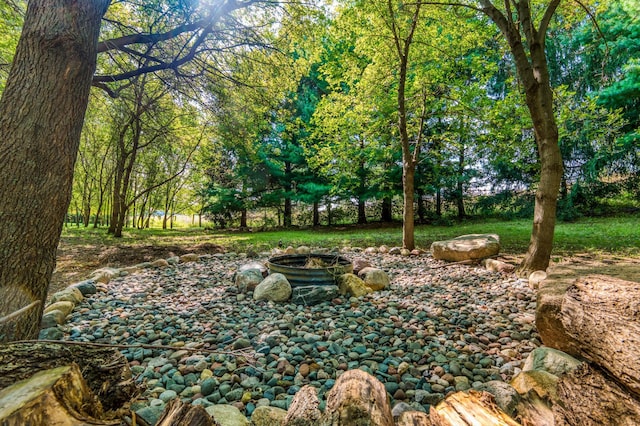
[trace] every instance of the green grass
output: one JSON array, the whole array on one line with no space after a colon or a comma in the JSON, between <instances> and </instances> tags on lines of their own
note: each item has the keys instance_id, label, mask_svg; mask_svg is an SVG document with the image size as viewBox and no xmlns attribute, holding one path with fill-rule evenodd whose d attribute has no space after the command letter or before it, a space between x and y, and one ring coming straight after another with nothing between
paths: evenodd
<instances>
[{"instance_id":1,"label":"green grass","mask_svg":"<svg viewBox=\"0 0 640 426\"><path fill-rule=\"evenodd\" d=\"M89 244L114 245L192 245L202 243L220 244L229 250L242 251L249 247L259 250L273 249L281 240L284 246L297 246L301 245L329 247L354 246L401 246L402 231L400 226L379 228L371 227L346 227L238 233L218 231L207 231L196 228L169 230L154 229L138 230L125 230L123 238L117 239L107 235L105 229L87 229L71 227L63 229L63 238L66 243L77 245ZM554 255L568 255L576 253L608 254L630 256L640 256L640 216L583 219L570 223L559 223L556 227L554 246ZM502 252L516 254L524 253L529 243L532 224L530 220L499 221L494 220L464 222L450 226L436 226L426 225L416 226L415 239L417 247L428 249L431 242L471 233L496 233L501 236Z\"/></svg>"}]
</instances>

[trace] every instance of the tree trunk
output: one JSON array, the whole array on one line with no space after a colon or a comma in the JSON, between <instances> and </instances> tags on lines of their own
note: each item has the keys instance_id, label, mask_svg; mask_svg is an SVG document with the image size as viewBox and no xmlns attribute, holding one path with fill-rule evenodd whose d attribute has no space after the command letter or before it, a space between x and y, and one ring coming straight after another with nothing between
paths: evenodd
<instances>
[{"instance_id":1,"label":"tree trunk","mask_svg":"<svg viewBox=\"0 0 640 426\"><path fill-rule=\"evenodd\" d=\"M434 426L454 426L477 425L510 426L521 426L519 424L496 406L491 393L471 391L467 393L463 392L458 392L451 395L430 410L430 420Z\"/></svg>"},{"instance_id":2,"label":"tree trunk","mask_svg":"<svg viewBox=\"0 0 640 426\"><path fill-rule=\"evenodd\" d=\"M597 364L606 370L640 398L640 358L637 353L640 343L640 318L638 314L638 300L640 300L640 284L606 276L594 275L579 279L562 294L551 298L547 292L542 292L538 305L536 323L540 320L540 334L545 344L578 357L586 359ZM563 296L559 305L558 296ZM540 315L544 315L544 322Z\"/></svg>"},{"instance_id":3,"label":"tree trunk","mask_svg":"<svg viewBox=\"0 0 640 426\"><path fill-rule=\"evenodd\" d=\"M456 199L457 203L458 219L464 219L466 215L464 204L464 188L463 184L464 178L465 154L465 146L461 142L458 158L458 173L456 187Z\"/></svg>"},{"instance_id":4,"label":"tree trunk","mask_svg":"<svg viewBox=\"0 0 640 426\"><path fill-rule=\"evenodd\" d=\"M358 212L357 223L360 224L366 224L367 222L366 214L365 201L363 198L359 198L357 208L358 206Z\"/></svg>"},{"instance_id":5,"label":"tree trunk","mask_svg":"<svg viewBox=\"0 0 640 426\"><path fill-rule=\"evenodd\" d=\"M161 416L157 421L156 426L214 426L218 424L207 412L202 405L197 405L195 406L187 403L183 403L180 399L176 398L167 404Z\"/></svg>"},{"instance_id":6,"label":"tree trunk","mask_svg":"<svg viewBox=\"0 0 640 426\"><path fill-rule=\"evenodd\" d=\"M392 198L387 196L386 196L382 199L381 214L381 221L384 223L389 223L393 221L393 211Z\"/></svg>"},{"instance_id":7,"label":"tree trunk","mask_svg":"<svg viewBox=\"0 0 640 426\"><path fill-rule=\"evenodd\" d=\"M40 371L73 364L78 364L86 382L93 392L100 400L103 407L106 411L117 410L134 397L139 391L132 377L128 362L119 351L111 348L93 347L88 347L80 345L59 343L14 343L7 345L0 346L0 389L7 387L17 382L28 378Z\"/></svg>"},{"instance_id":8,"label":"tree trunk","mask_svg":"<svg viewBox=\"0 0 640 426\"><path fill-rule=\"evenodd\" d=\"M29 1L22 33L0 103L0 198L2 205L0 212L0 318L36 301L40 301L39 309L33 312L32 323L39 324L49 283L55 264L56 252L65 215L70 202L73 172L96 59L96 48L101 19L109 4L108 0L81 2L65 0ZM37 330L16 338L37 338Z\"/></svg>"},{"instance_id":9,"label":"tree trunk","mask_svg":"<svg viewBox=\"0 0 640 426\"><path fill-rule=\"evenodd\" d=\"M414 180L415 166L412 158L410 155L406 164L403 159L403 196L404 200L403 215L403 247L412 251L415 247L414 232Z\"/></svg>"},{"instance_id":10,"label":"tree trunk","mask_svg":"<svg viewBox=\"0 0 640 426\"><path fill-rule=\"evenodd\" d=\"M317 424L325 426L366 425L387 426L393 426L394 422L387 393L384 385L371 375L359 369L347 371L341 375L327 395L327 400L325 412L321 420Z\"/></svg>"},{"instance_id":11,"label":"tree trunk","mask_svg":"<svg viewBox=\"0 0 640 426\"><path fill-rule=\"evenodd\" d=\"M313 204L313 210L312 225L315 227L319 226L320 224L319 201L315 201Z\"/></svg>"},{"instance_id":12,"label":"tree trunk","mask_svg":"<svg viewBox=\"0 0 640 426\"><path fill-rule=\"evenodd\" d=\"M332 226L333 220L332 203L330 199L327 202L327 224L328 226Z\"/></svg>"},{"instance_id":13,"label":"tree trunk","mask_svg":"<svg viewBox=\"0 0 640 426\"><path fill-rule=\"evenodd\" d=\"M436 216L441 217L442 215L442 197L441 188L437 188L436 193Z\"/></svg>"},{"instance_id":14,"label":"tree trunk","mask_svg":"<svg viewBox=\"0 0 640 426\"><path fill-rule=\"evenodd\" d=\"M561 404L554 404L553 409L555 425L599 426L603 425L612 426L640 425L640 401L632 396L622 387L598 370L584 363L574 371L561 377L558 383L557 390Z\"/></svg>"},{"instance_id":15,"label":"tree trunk","mask_svg":"<svg viewBox=\"0 0 640 426\"><path fill-rule=\"evenodd\" d=\"M243 228L248 228L247 221L247 210L248 209L244 208L241 210L240 227Z\"/></svg>"},{"instance_id":16,"label":"tree trunk","mask_svg":"<svg viewBox=\"0 0 640 426\"><path fill-rule=\"evenodd\" d=\"M545 53L545 42L547 27L561 0L553 0L548 3L537 29L532 19L531 3L523 1L515 3L516 20L511 16L506 16L488 0L481 0L483 12L494 21L507 41L515 61L517 74L524 88L527 107L531 116L540 164L540 179L536 193L532 233L528 250L518 270L518 275L527 277L530 273L540 270L545 270L548 266L553 244L553 239L556 217L557 198L563 171L562 158L558 142L558 131L553 108L553 96ZM522 41L521 30L526 39Z\"/></svg>"},{"instance_id":17,"label":"tree trunk","mask_svg":"<svg viewBox=\"0 0 640 426\"><path fill-rule=\"evenodd\" d=\"M114 425L120 422L102 421L104 415L101 405L96 399L84 380L77 365L73 365L65 366L43 371L0 391L0 423L7 426L38 425L49 424L56 425L83 426L88 424L97 425Z\"/></svg>"}]
</instances>

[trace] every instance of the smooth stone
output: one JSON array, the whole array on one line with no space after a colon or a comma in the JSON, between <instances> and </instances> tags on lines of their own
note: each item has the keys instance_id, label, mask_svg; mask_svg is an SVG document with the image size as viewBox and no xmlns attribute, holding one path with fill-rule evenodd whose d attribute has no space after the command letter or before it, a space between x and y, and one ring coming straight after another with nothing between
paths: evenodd
<instances>
[{"instance_id":1,"label":"smooth stone","mask_svg":"<svg viewBox=\"0 0 640 426\"><path fill-rule=\"evenodd\" d=\"M214 420L219 423L220 426L249 426L250 422L240 411L239 409L231 405L216 404L211 406L210 406L205 409Z\"/></svg>"}]
</instances>

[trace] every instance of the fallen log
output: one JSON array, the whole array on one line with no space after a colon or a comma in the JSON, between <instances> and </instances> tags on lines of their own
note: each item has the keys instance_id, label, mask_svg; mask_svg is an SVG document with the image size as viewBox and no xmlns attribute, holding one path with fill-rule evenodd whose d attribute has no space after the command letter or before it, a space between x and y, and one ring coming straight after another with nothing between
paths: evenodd
<instances>
[{"instance_id":1,"label":"fallen log","mask_svg":"<svg viewBox=\"0 0 640 426\"><path fill-rule=\"evenodd\" d=\"M327 395L327 401L325 413L317 424L327 426L369 425L374 426L394 426L394 422L387 393L383 384L371 375L359 369L347 371L341 375Z\"/></svg>"},{"instance_id":2,"label":"fallen log","mask_svg":"<svg viewBox=\"0 0 640 426\"><path fill-rule=\"evenodd\" d=\"M318 423L322 413L319 409L319 402L316 389L309 385L305 385L296 394L288 410L284 421L284 425L289 426L304 426Z\"/></svg>"},{"instance_id":3,"label":"fallen log","mask_svg":"<svg viewBox=\"0 0 640 426\"><path fill-rule=\"evenodd\" d=\"M597 369L585 363L572 372L561 377L558 383L557 392L561 403L552 405L556 425L597 426L605 425L612 426L632 426L640 424L640 401L609 377Z\"/></svg>"},{"instance_id":4,"label":"fallen log","mask_svg":"<svg viewBox=\"0 0 640 426\"><path fill-rule=\"evenodd\" d=\"M432 423L427 413L415 411L408 411L402 413L398 419L396 426L432 426Z\"/></svg>"},{"instance_id":5,"label":"fallen log","mask_svg":"<svg viewBox=\"0 0 640 426\"><path fill-rule=\"evenodd\" d=\"M120 421L102 420L103 416L102 406L99 401L91 391L84 380L77 365L74 364L41 371L26 379L0 390L0 424L7 426L38 425L83 426L88 424L101 425L118 425Z\"/></svg>"},{"instance_id":6,"label":"fallen log","mask_svg":"<svg viewBox=\"0 0 640 426\"><path fill-rule=\"evenodd\" d=\"M161 416L155 426L220 426L207 412L203 406L187 404L176 398L169 403L165 408Z\"/></svg>"},{"instance_id":7,"label":"fallen log","mask_svg":"<svg viewBox=\"0 0 640 426\"><path fill-rule=\"evenodd\" d=\"M84 379L91 390L101 401L103 408L107 411L120 409L140 392L134 381L126 358L118 351L111 348L100 348L77 346L67 346L63 344L49 343L12 343L0 345L0 389L5 388L17 382L28 378L40 371L73 364L77 364L82 372Z\"/></svg>"},{"instance_id":8,"label":"fallen log","mask_svg":"<svg viewBox=\"0 0 640 426\"><path fill-rule=\"evenodd\" d=\"M430 409L430 419L433 426L464 426L468 425L517 426L522 426L497 407L491 394L484 392L470 391L468 392L457 392L451 395Z\"/></svg>"},{"instance_id":9,"label":"fallen log","mask_svg":"<svg viewBox=\"0 0 640 426\"><path fill-rule=\"evenodd\" d=\"M559 349L592 362L604 368L622 384L637 396L640 396L640 358L637 353L640 346L640 284L606 276L594 275L577 279L575 283L569 287L564 295L559 316L561 329L556 331L566 336L565 343L559 342Z\"/></svg>"}]
</instances>

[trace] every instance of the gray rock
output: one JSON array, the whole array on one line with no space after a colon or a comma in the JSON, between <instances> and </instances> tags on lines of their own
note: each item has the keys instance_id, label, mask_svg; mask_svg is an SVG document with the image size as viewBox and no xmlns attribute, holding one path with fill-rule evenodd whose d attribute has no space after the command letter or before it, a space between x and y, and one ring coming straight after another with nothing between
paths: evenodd
<instances>
[{"instance_id":1,"label":"gray rock","mask_svg":"<svg viewBox=\"0 0 640 426\"><path fill-rule=\"evenodd\" d=\"M240 292L245 292L254 291L257 286L262 282L264 278L261 271L258 269L247 269L238 272L235 277L235 284Z\"/></svg>"},{"instance_id":2,"label":"gray rock","mask_svg":"<svg viewBox=\"0 0 640 426\"><path fill-rule=\"evenodd\" d=\"M54 328L58 325L64 324L66 320L66 315L62 311L58 310L53 310L43 314L40 326L41 329Z\"/></svg>"},{"instance_id":3,"label":"gray rock","mask_svg":"<svg viewBox=\"0 0 640 426\"><path fill-rule=\"evenodd\" d=\"M71 285L68 287L72 287L76 288L85 296L91 295L97 293L97 289L95 280L91 279L89 279Z\"/></svg>"},{"instance_id":4,"label":"gray rock","mask_svg":"<svg viewBox=\"0 0 640 426\"><path fill-rule=\"evenodd\" d=\"M250 426L250 421L234 406L230 405L216 404L206 408L206 410L220 426Z\"/></svg>"},{"instance_id":5,"label":"gray rock","mask_svg":"<svg viewBox=\"0 0 640 426\"><path fill-rule=\"evenodd\" d=\"M274 273L265 278L255 289L253 295L253 300L267 300L277 302L287 301L290 297L293 290L287 279L283 274L278 273Z\"/></svg>"},{"instance_id":6,"label":"gray rock","mask_svg":"<svg viewBox=\"0 0 640 426\"><path fill-rule=\"evenodd\" d=\"M156 424L158 420L163 412L165 407L162 405L157 405L155 406L148 406L136 411L136 415L141 417L143 419L149 424L152 425Z\"/></svg>"},{"instance_id":7,"label":"gray rock","mask_svg":"<svg viewBox=\"0 0 640 426\"><path fill-rule=\"evenodd\" d=\"M523 371L538 370L545 371L554 375L559 376L573 371L582 363L570 355L555 349L547 347L539 347L532 351L526 360L522 369Z\"/></svg>"},{"instance_id":8,"label":"gray rock","mask_svg":"<svg viewBox=\"0 0 640 426\"><path fill-rule=\"evenodd\" d=\"M361 270L357 275L364 281L365 285L375 291L379 291L384 289L388 287L390 283L390 279L386 272L376 268L368 267Z\"/></svg>"},{"instance_id":9,"label":"gray rock","mask_svg":"<svg viewBox=\"0 0 640 426\"><path fill-rule=\"evenodd\" d=\"M254 426L270 426L279 425L283 424L287 414L287 411L283 409L266 405L264 401L260 402L259 400L258 406L253 413L251 417L251 421ZM269 404L268 399L266 404Z\"/></svg>"},{"instance_id":10,"label":"gray rock","mask_svg":"<svg viewBox=\"0 0 640 426\"><path fill-rule=\"evenodd\" d=\"M265 277L268 275L268 270L266 266L262 263L260 262L254 261L243 265L238 268L238 272L243 272L249 270L259 270L261 274Z\"/></svg>"},{"instance_id":11,"label":"gray rock","mask_svg":"<svg viewBox=\"0 0 640 426\"><path fill-rule=\"evenodd\" d=\"M499 236L496 234L470 234L457 237L450 240L432 242L431 251L434 258L439 260L454 261L461 261L486 258L498 254L500 249Z\"/></svg>"},{"instance_id":12,"label":"gray rock","mask_svg":"<svg viewBox=\"0 0 640 426\"><path fill-rule=\"evenodd\" d=\"M404 412L410 411L414 411L414 408L410 405L404 402L400 402L396 404L395 404L392 410L392 414L395 420Z\"/></svg>"},{"instance_id":13,"label":"gray rock","mask_svg":"<svg viewBox=\"0 0 640 426\"><path fill-rule=\"evenodd\" d=\"M497 405L504 411L511 416L514 416L517 407L521 398L517 391L511 386L505 382L494 380L495 381L490 381L484 384L484 390L490 393L494 396Z\"/></svg>"},{"instance_id":14,"label":"gray rock","mask_svg":"<svg viewBox=\"0 0 640 426\"><path fill-rule=\"evenodd\" d=\"M294 287L292 290L291 303L299 305L313 305L334 299L338 296L338 286L302 286L300 287Z\"/></svg>"},{"instance_id":15,"label":"gray rock","mask_svg":"<svg viewBox=\"0 0 640 426\"><path fill-rule=\"evenodd\" d=\"M39 340L62 340L64 336L63 332L56 327L49 327L51 328L47 328L40 330L39 335Z\"/></svg>"}]
</instances>

